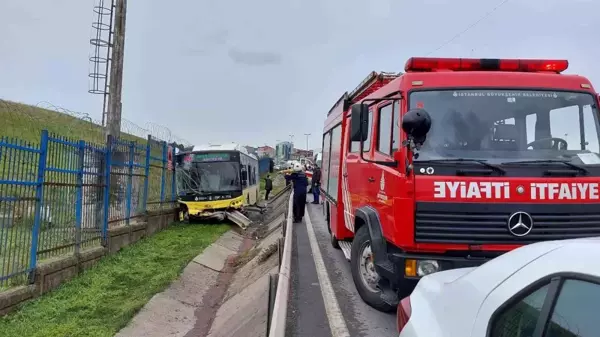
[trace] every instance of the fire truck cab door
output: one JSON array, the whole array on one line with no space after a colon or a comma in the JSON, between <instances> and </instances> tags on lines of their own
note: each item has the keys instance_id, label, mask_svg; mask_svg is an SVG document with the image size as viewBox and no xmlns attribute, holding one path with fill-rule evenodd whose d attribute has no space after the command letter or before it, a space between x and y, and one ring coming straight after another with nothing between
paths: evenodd
<instances>
[{"instance_id":1,"label":"fire truck cab door","mask_svg":"<svg viewBox=\"0 0 600 337\"><path fill-rule=\"evenodd\" d=\"M347 174L343 176L347 183L349 197L347 201L350 205L346 206L345 209L353 214L355 209L369 204L375 196L373 190L376 184L379 180L374 176L372 165L362 160L360 153L360 142L349 142L349 138L347 138L349 149L346 155L346 159ZM367 140L363 142L363 158L372 160L373 114L372 110L369 110L368 135ZM347 122L352 123L351 118Z\"/></svg>"},{"instance_id":2,"label":"fire truck cab door","mask_svg":"<svg viewBox=\"0 0 600 337\"><path fill-rule=\"evenodd\" d=\"M376 181L370 185L369 192L373 198L372 205L378 212L381 227L381 231L386 237L393 233L393 228L395 223L394 214L394 204L398 195L400 183L405 180L405 176L400 173L399 166L389 166L372 163L370 168L369 177L374 177ZM374 146L372 153L372 159L379 162L395 162L395 152L400 148L399 107L399 101L391 102L381 102L375 111L374 118L374 126L372 143Z\"/></svg>"}]
</instances>

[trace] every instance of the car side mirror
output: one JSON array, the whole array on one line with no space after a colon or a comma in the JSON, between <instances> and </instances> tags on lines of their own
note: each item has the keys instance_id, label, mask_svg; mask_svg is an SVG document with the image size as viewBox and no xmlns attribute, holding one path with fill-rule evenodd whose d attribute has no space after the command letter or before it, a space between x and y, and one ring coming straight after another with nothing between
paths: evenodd
<instances>
[{"instance_id":1,"label":"car side mirror","mask_svg":"<svg viewBox=\"0 0 600 337\"><path fill-rule=\"evenodd\" d=\"M355 142L357 141L361 142L367 140L368 133L364 131L367 131L368 125L368 105L361 103L359 104L354 104L351 109L351 131L350 135L351 141Z\"/></svg>"},{"instance_id":2,"label":"car side mirror","mask_svg":"<svg viewBox=\"0 0 600 337\"><path fill-rule=\"evenodd\" d=\"M243 170L241 172L241 177L242 181L247 181L248 177L247 171Z\"/></svg>"}]
</instances>

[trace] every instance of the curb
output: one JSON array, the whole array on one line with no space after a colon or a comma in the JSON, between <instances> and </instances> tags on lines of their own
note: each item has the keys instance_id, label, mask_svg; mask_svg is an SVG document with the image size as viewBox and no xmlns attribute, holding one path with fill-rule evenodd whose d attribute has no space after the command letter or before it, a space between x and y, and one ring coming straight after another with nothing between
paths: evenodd
<instances>
[{"instance_id":1,"label":"curb","mask_svg":"<svg viewBox=\"0 0 600 337\"><path fill-rule=\"evenodd\" d=\"M285 335L287 316L287 309L290 286L291 261L292 243L292 233L293 217L292 212L293 190L289 198L287 214L287 220L284 224L284 245L278 277L277 289L273 307L273 312L268 337L282 337Z\"/></svg>"}]
</instances>

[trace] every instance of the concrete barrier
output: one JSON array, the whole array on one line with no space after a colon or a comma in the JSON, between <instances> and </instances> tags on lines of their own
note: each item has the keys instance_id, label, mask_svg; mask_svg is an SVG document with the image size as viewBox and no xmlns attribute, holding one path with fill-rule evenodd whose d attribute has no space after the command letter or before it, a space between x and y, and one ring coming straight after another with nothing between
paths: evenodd
<instances>
[{"instance_id":1,"label":"concrete barrier","mask_svg":"<svg viewBox=\"0 0 600 337\"><path fill-rule=\"evenodd\" d=\"M275 298L273 302L272 315L270 322L268 337L281 337L285 336L287 313L287 308L290 286L291 257L292 249L292 237L293 217L292 212L293 192L291 192L288 204L286 221L284 227L284 240L283 251L281 254L281 264L279 268L277 290L275 294Z\"/></svg>"},{"instance_id":2,"label":"concrete barrier","mask_svg":"<svg viewBox=\"0 0 600 337\"><path fill-rule=\"evenodd\" d=\"M270 204L267 216L272 221L263 223L247 236L255 240L251 247L241 252L240 258L246 262L236 265L236 270L229 284L219 285L228 288L215 315L208 333L208 337L267 337L274 311L274 306L277 296L276 292L279 288L279 277L281 272L278 251L278 247L283 235L283 228L287 227L288 217L289 198L281 196L281 202L274 199ZM285 196L289 196L290 189L285 192ZM195 335L199 335L197 330Z\"/></svg>"}]
</instances>

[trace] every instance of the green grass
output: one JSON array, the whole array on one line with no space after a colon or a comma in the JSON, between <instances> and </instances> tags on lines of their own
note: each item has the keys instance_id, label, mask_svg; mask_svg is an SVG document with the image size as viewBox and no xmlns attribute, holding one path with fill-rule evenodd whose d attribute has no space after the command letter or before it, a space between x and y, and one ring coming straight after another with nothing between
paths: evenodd
<instances>
[{"instance_id":1,"label":"green grass","mask_svg":"<svg viewBox=\"0 0 600 337\"><path fill-rule=\"evenodd\" d=\"M105 258L94 267L52 292L25 304L20 310L0 319L0 337L57 337L112 336L128 323L131 319L153 295L165 289L180 273L187 263L229 228L225 225L172 225L167 229L126 248L119 253Z\"/></svg>"}]
</instances>

